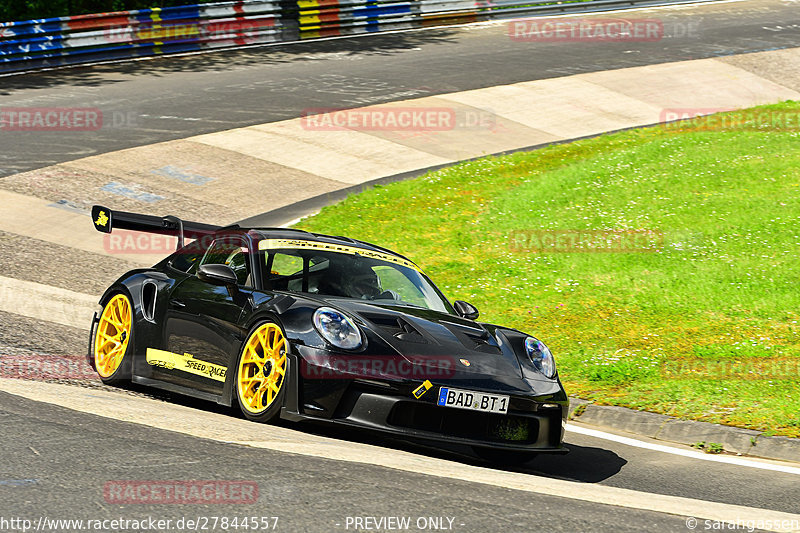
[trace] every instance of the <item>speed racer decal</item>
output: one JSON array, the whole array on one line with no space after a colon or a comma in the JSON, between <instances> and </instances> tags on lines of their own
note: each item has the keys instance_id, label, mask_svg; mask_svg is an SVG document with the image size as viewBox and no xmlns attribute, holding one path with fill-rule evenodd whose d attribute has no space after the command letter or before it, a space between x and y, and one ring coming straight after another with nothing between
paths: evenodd
<instances>
[{"instance_id":1,"label":"speed racer decal","mask_svg":"<svg viewBox=\"0 0 800 533\"><path fill-rule=\"evenodd\" d=\"M373 258L407 267L420 271L419 267L410 261L393 255L384 253L377 251L356 247L324 242L299 239L266 239L259 242L259 249L263 251L265 250L288 249L315 249Z\"/></svg>"},{"instance_id":2,"label":"speed racer decal","mask_svg":"<svg viewBox=\"0 0 800 533\"><path fill-rule=\"evenodd\" d=\"M193 355L186 353L182 355L167 351L150 348L148 348L146 354L146 360L149 365L163 368L171 370L178 370L212 379L217 381L224 382L226 377L226 367L194 359Z\"/></svg>"}]
</instances>

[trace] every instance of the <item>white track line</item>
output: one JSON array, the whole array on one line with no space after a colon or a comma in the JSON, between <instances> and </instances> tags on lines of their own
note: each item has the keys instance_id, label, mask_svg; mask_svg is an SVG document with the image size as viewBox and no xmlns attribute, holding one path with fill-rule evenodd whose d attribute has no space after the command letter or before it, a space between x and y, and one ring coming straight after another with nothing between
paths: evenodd
<instances>
[{"instance_id":1,"label":"white track line","mask_svg":"<svg viewBox=\"0 0 800 533\"><path fill-rule=\"evenodd\" d=\"M0 311L12 313L39 320L51 322L81 329L88 329L94 312L98 307L98 297L72 291L57 287L0 276Z\"/></svg>"},{"instance_id":2,"label":"white track line","mask_svg":"<svg viewBox=\"0 0 800 533\"><path fill-rule=\"evenodd\" d=\"M570 432L583 435L611 441L635 447L647 449L695 459L761 469L791 474L800 475L800 467L762 462L724 455L712 455L691 450L686 450L669 446L641 441L636 439L613 434L568 423L565 429Z\"/></svg>"}]
</instances>

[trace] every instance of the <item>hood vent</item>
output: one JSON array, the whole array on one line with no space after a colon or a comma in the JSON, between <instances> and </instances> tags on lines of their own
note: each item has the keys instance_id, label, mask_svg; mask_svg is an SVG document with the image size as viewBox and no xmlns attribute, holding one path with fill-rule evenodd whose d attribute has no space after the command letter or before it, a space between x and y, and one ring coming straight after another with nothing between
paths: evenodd
<instances>
[{"instance_id":1,"label":"hood vent","mask_svg":"<svg viewBox=\"0 0 800 533\"><path fill-rule=\"evenodd\" d=\"M400 317L388 315L370 315L362 314L364 317L376 325L384 332L401 341L417 343L428 343L423 336L412 324Z\"/></svg>"},{"instance_id":2,"label":"hood vent","mask_svg":"<svg viewBox=\"0 0 800 533\"><path fill-rule=\"evenodd\" d=\"M397 321L399 326L402 331L394 335L397 339L407 342L425 343L426 341L419 331L409 323L398 317Z\"/></svg>"},{"instance_id":3,"label":"hood vent","mask_svg":"<svg viewBox=\"0 0 800 533\"><path fill-rule=\"evenodd\" d=\"M494 341L494 340L485 329L463 325L452 322L442 322L459 340L465 347L471 350L491 354L502 354L500 347Z\"/></svg>"}]
</instances>

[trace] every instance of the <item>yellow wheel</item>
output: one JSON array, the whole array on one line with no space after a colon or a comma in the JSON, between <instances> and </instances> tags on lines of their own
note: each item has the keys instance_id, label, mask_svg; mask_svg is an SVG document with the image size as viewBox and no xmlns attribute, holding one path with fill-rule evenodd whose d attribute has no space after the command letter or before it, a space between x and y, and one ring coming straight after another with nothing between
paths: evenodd
<instances>
[{"instance_id":1,"label":"yellow wheel","mask_svg":"<svg viewBox=\"0 0 800 533\"><path fill-rule=\"evenodd\" d=\"M237 367L236 382L239 405L244 415L249 419L261 422L269 422L279 414L282 402L287 365L287 342L278 324L268 322L257 326L250 334L241 353Z\"/></svg>"},{"instance_id":2,"label":"yellow wheel","mask_svg":"<svg viewBox=\"0 0 800 533\"><path fill-rule=\"evenodd\" d=\"M93 352L95 368L103 381L108 382L115 382L120 380L119 374L125 372L118 372L122 365L131 337L132 329L132 307L128 298L122 294L117 294L109 300L102 312L95 335Z\"/></svg>"}]
</instances>

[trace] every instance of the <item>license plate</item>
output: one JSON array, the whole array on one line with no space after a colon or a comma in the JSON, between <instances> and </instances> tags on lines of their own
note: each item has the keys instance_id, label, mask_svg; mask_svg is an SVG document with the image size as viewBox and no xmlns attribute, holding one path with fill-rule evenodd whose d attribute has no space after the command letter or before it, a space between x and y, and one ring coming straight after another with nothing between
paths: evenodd
<instances>
[{"instance_id":1,"label":"license plate","mask_svg":"<svg viewBox=\"0 0 800 533\"><path fill-rule=\"evenodd\" d=\"M438 405L486 412L507 413L509 401L509 396L483 393L445 387L441 387L439 392Z\"/></svg>"}]
</instances>

